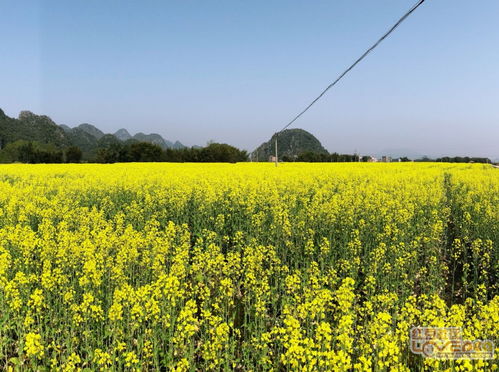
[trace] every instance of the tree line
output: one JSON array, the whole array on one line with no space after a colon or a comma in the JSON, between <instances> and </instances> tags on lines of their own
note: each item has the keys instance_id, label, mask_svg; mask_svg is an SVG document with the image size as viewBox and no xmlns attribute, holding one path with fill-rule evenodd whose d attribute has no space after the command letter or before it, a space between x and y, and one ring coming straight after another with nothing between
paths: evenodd
<instances>
[{"instance_id":1,"label":"tree line","mask_svg":"<svg viewBox=\"0 0 499 372\"><path fill-rule=\"evenodd\" d=\"M82 153L81 149L75 146L69 146L63 149L59 148L52 144L46 144L33 141L18 140L5 146L0 152L0 162L5 163L19 162L24 163L69 163L79 163L82 157Z\"/></svg>"},{"instance_id":2,"label":"tree line","mask_svg":"<svg viewBox=\"0 0 499 372\"><path fill-rule=\"evenodd\" d=\"M454 157L442 157L434 159L432 159L428 157L424 157L420 159L414 160L417 162L435 162L458 163L480 163L491 164L492 162L489 158L481 157L456 156Z\"/></svg>"},{"instance_id":3,"label":"tree line","mask_svg":"<svg viewBox=\"0 0 499 372\"><path fill-rule=\"evenodd\" d=\"M129 144L113 144L106 148L98 150L96 162L106 163L123 162L227 162L232 163L248 161L248 155L246 151L227 144L215 143L211 143L204 147L199 148L195 147L190 148L174 149L169 148L164 151L160 146L146 142L138 142Z\"/></svg>"},{"instance_id":4,"label":"tree line","mask_svg":"<svg viewBox=\"0 0 499 372\"><path fill-rule=\"evenodd\" d=\"M328 153L322 153L307 151L309 152L304 152L295 157L292 157L285 155L280 159L284 162L357 162L362 161L366 162L371 158L368 156L358 157L360 156L356 154L350 154Z\"/></svg>"},{"instance_id":5,"label":"tree line","mask_svg":"<svg viewBox=\"0 0 499 372\"><path fill-rule=\"evenodd\" d=\"M159 146L148 142L128 142L120 143L112 142L97 150L90 162L105 163L130 162L227 162L232 163L249 161L248 152L227 144L211 143L204 147L197 147L177 149L163 149ZM33 141L20 140L9 144L0 151L0 162L7 163L13 162L30 163L80 163L82 159L82 150L77 146L69 146L62 149L52 144L46 144ZM292 157L285 155L279 160L286 162L367 162L372 158L368 156L361 156L354 154L323 153L308 151ZM480 157L455 156L457 157L442 157L433 159L426 157L414 160L418 162L476 163L492 164L491 159ZM406 156L394 161L411 161Z\"/></svg>"},{"instance_id":6,"label":"tree line","mask_svg":"<svg viewBox=\"0 0 499 372\"><path fill-rule=\"evenodd\" d=\"M103 163L130 162L227 162L231 163L248 161L248 156L247 152L227 144L211 143L204 147L197 148L169 149L163 150L160 146L146 142L134 142L132 143L111 143L97 150L92 162ZM9 144L0 151L0 162L45 163L80 163L82 159L82 150L76 146L71 146L61 149L54 146L31 141L17 141Z\"/></svg>"},{"instance_id":7,"label":"tree line","mask_svg":"<svg viewBox=\"0 0 499 372\"><path fill-rule=\"evenodd\" d=\"M367 162L371 160L371 156L363 156L361 157L357 154L344 154L332 153L328 154L312 152L305 152L295 157L283 156L281 160L285 162L294 162L292 161L301 162ZM459 163L480 163L491 164L492 162L489 158L479 157L455 156L457 157L442 157L433 159L426 157L414 160L416 162L436 162ZM390 161L401 162L408 162L412 160L407 157L399 157Z\"/></svg>"}]
</instances>

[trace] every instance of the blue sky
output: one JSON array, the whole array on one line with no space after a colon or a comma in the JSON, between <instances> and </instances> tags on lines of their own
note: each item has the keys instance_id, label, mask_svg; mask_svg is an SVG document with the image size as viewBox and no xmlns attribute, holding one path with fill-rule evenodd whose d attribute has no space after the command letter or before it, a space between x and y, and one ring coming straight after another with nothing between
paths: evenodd
<instances>
[{"instance_id":1,"label":"blue sky","mask_svg":"<svg viewBox=\"0 0 499 372\"><path fill-rule=\"evenodd\" d=\"M0 5L0 106L10 117L25 109L49 116L58 123L74 126L84 122L91 123L110 133L124 126L131 132L156 132L171 140L179 140L187 145L204 144L210 140L225 142L251 150L281 128L369 46L413 4L414 0L244 1L230 0L204 1L50 1L3 0ZM428 0L399 29L298 121L293 125L314 133L330 151L377 154L398 149L426 155L472 155L499 158L499 1Z\"/></svg>"}]
</instances>

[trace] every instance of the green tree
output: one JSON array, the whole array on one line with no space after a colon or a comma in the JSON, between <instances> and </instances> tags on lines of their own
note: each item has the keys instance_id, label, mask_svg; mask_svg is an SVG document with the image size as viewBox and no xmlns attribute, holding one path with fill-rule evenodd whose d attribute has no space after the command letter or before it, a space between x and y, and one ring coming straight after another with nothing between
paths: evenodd
<instances>
[{"instance_id":1,"label":"green tree","mask_svg":"<svg viewBox=\"0 0 499 372\"><path fill-rule=\"evenodd\" d=\"M66 163L80 163L82 158L82 152L80 148L76 146L69 146L65 151L65 157Z\"/></svg>"},{"instance_id":2,"label":"green tree","mask_svg":"<svg viewBox=\"0 0 499 372\"><path fill-rule=\"evenodd\" d=\"M136 143L133 143L127 147L128 159L129 161L138 162L159 162L163 160L163 152L162 148L158 145L146 142L140 142Z\"/></svg>"}]
</instances>

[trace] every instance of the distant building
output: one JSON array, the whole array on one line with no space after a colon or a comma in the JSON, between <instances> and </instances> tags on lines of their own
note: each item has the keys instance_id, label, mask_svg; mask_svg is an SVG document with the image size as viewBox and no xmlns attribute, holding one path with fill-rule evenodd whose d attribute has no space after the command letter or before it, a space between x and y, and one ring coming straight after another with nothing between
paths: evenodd
<instances>
[{"instance_id":1,"label":"distant building","mask_svg":"<svg viewBox=\"0 0 499 372\"><path fill-rule=\"evenodd\" d=\"M270 157L269 155L269 160L267 161L272 162L276 162L276 157L272 155Z\"/></svg>"},{"instance_id":2,"label":"distant building","mask_svg":"<svg viewBox=\"0 0 499 372\"><path fill-rule=\"evenodd\" d=\"M392 158L389 156L382 156L382 157L381 161L384 162L392 162Z\"/></svg>"},{"instance_id":3,"label":"distant building","mask_svg":"<svg viewBox=\"0 0 499 372\"><path fill-rule=\"evenodd\" d=\"M368 162L378 162L378 159L376 157L370 156L369 157L367 161Z\"/></svg>"}]
</instances>

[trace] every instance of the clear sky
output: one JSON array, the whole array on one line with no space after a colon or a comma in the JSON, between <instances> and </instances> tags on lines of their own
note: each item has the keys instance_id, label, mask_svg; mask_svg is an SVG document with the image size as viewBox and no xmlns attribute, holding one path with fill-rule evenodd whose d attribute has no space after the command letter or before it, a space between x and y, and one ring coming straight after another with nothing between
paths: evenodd
<instances>
[{"instance_id":1,"label":"clear sky","mask_svg":"<svg viewBox=\"0 0 499 372\"><path fill-rule=\"evenodd\" d=\"M2 0L0 4L0 106L10 117L25 109L50 116L56 123L74 126L87 121L109 133L123 127L132 132L156 132L171 140L179 140L187 145L204 144L209 140L225 142L251 150L280 129L414 4L416 0L332 0L324 1L262 0L246 1L230 0L128 1L94 0L54 1ZM329 151L379 154L391 149L429 155L466 155L499 157L499 0L428 0L399 29L298 121L293 126L308 130L319 138Z\"/></svg>"}]
</instances>

